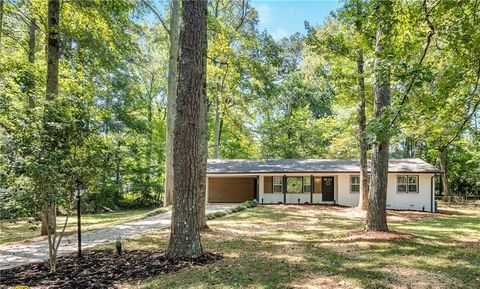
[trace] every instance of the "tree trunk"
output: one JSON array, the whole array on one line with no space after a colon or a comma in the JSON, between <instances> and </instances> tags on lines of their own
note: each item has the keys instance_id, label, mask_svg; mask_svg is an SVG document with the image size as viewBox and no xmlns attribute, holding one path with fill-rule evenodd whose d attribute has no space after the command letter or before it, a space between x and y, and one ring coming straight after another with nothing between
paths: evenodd
<instances>
[{"instance_id":1,"label":"tree trunk","mask_svg":"<svg viewBox=\"0 0 480 289\"><path fill-rule=\"evenodd\" d=\"M202 137L206 119L201 119L205 116L204 106L206 102L206 69L207 35L206 25L207 19L207 0L195 1L183 0L180 33L179 73L177 91L174 148L174 174L182 178L174 178L173 205L170 240L167 253L168 259L188 259L200 257L203 252L200 237L199 217L200 213L199 198L206 193L200 190L205 189L206 167L202 167L205 163L203 154L206 148L201 147L206 144Z\"/></svg>"},{"instance_id":2,"label":"tree trunk","mask_svg":"<svg viewBox=\"0 0 480 289\"><path fill-rule=\"evenodd\" d=\"M219 94L218 90L215 96L214 108L215 112L214 133L214 147L213 158L218 160L219 156L220 142L221 133L221 129L220 102L218 92Z\"/></svg>"},{"instance_id":3,"label":"tree trunk","mask_svg":"<svg viewBox=\"0 0 480 289\"><path fill-rule=\"evenodd\" d=\"M359 141L360 157L359 155L360 163L360 191L358 209L365 210L368 208L368 190L369 192L368 181L367 154L368 147L366 137L366 118L365 109L366 105L365 92L364 65L364 58L363 49L359 48L357 52L357 60L358 94L358 123ZM357 0L357 12L355 24L358 35L361 37L362 31L362 11L361 2Z\"/></svg>"},{"instance_id":4,"label":"tree trunk","mask_svg":"<svg viewBox=\"0 0 480 289\"><path fill-rule=\"evenodd\" d=\"M204 88L205 96L202 100L200 104L200 127L201 125L200 139L201 143L200 150L201 165L200 166L200 175L203 176L200 180L200 189L198 197L199 215L199 225L200 229L205 229L208 227L207 225L205 213L206 205L206 177L207 173L208 151L208 121L207 117L208 109L208 99L206 95L206 81Z\"/></svg>"},{"instance_id":5,"label":"tree trunk","mask_svg":"<svg viewBox=\"0 0 480 289\"><path fill-rule=\"evenodd\" d=\"M176 106L177 83L178 69L179 32L180 10L180 0L172 0L171 6L170 25L170 36L169 34L170 41L169 56L168 85L167 108L167 122L166 157L166 171L165 186L164 207L172 204L172 196L174 184L173 153Z\"/></svg>"},{"instance_id":6,"label":"tree trunk","mask_svg":"<svg viewBox=\"0 0 480 289\"><path fill-rule=\"evenodd\" d=\"M385 114L387 113L386 109L390 104L390 68L385 58L384 47L388 40L388 32L385 33L383 25L381 23L376 34L376 45L374 70L375 74L374 95L375 96L374 109L376 121L385 128L376 131L375 136L375 142L373 148L373 152L370 189L368 200L368 204L365 230L378 231L388 231L386 215L386 200L387 194L388 172L389 134L385 126L386 119Z\"/></svg>"},{"instance_id":7,"label":"tree trunk","mask_svg":"<svg viewBox=\"0 0 480 289\"><path fill-rule=\"evenodd\" d=\"M50 102L58 96L58 75L60 51L59 32L60 10L60 0L48 0L48 20L47 43L47 67L46 104L45 113L47 117L51 114L49 101ZM49 240L50 272L56 272L56 260L55 239L54 237L52 243L50 239L52 236L56 236L56 214L55 210L56 208L54 200L50 200L51 203L47 203L47 208L44 214L46 214L47 229ZM45 122L50 122L47 118Z\"/></svg>"},{"instance_id":8,"label":"tree trunk","mask_svg":"<svg viewBox=\"0 0 480 289\"><path fill-rule=\"evenodd\" d=\"M60 45L58 29L59 29L59 22L60 0L48 0L48 19L47 54L47 75L46 98L47 100L51 100L55 98L58 94L58 71L60 52Z\"/></svg>"},{"instance_id":9,"label":"tree trunk","mask_svg":"<svg viewBox=\"0 0 480 289\"><path fill-rule=\"evenodd\" d=\"M450 189L447 172L446 161L446 149L440 151L439 159L440 161L440 168L442 171L442 177L443 195L446 196L450 196Z\"/></svg>"}]
</instances>

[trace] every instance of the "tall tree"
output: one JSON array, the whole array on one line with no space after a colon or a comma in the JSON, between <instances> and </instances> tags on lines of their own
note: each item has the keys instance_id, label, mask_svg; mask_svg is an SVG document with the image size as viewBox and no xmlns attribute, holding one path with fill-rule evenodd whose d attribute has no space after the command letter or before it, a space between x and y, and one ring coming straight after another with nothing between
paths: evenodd
<instances>
[{"instance_id":1,"label":"tall tree","mask_svg":"<svg viewBox=\"0 0 480 289\"><path fill-rule=\"evenodd\" d=\"M55 114L53 104L58 94L59 66L60 50L59 30L60 16L60 0L50 0L48 3L48 20L47 43L47 62L46 85L45 120L48 124L51 120L50 117ZM47 231L49 247L50 272L56 272L56 262L58 246L56 242L60 243L61 237L57 242L56 237L56 213L57 205L54 196L50 195L48 199L43 213L43 217L47 225Z\"/></svg>"},{"instance_id":2,"label":"tall tree","mask_svg":"<svg viewBox=\"0 0 480 289\"><path fill-rule=\"evenodd\" d=\"M202 138L204 127L206 120L202 119L204 117L203 106L206 102L206 64L207 42L207 0L193 1L183 0L180 30L179 73L177 92L174 149L174 174L181 177L174 178L173 206L170 239L167 255L170 259L198 258L203 252L200 237L199 217L200 213L198 201L205 188L202 184L206 178L206 168L201 167L206 164L203 159L203 154L205 142Z\"/></svg>"},{"instance_id":3,"label":"tall tree","mask_svg":"<svg viewBox=\"0 0 480 289\"><path fill-rule=\"evenodd\" d=\"M390 137L388 130L389 120L388 108L391 102L390 97L390 66L388 54L388 47L390 39L391 21L388 17L392 11L392 2L380 0L377 8L378 10L379 21L376 33L376 38L374 72L374 107L375 121L377 125L373 147L373 151L371 175L370 189L368 197L368 203L366 223L365 228L372 231L388 231L386 215L386 204L388 177L389 139Z\"/></svg>"},{"instance_id":4,"label":"tall tree","mask_svg":"<svg viewBox=\"0 0 480 289\"><path fill-rule=\"evenodd\" d=\"M175 119L176 107L175 107L177 88L177 79L178 71L177 67L178 63L179 38L180 4L180 0L172 0L171 5L170 25L169 32L170 45L169 48L168 81L167 113L166 158L165 162L166 164L165 192L164 201L165 206L172 204L172 195L174 186L173 151L174 137Z\"/></svg>"},{"instance_id":5,"label":"tall tree","mask_svg":"<svg viewBox=\"0 0 480 289\"><path fill-rule=\"evenodd\" d=\"M362 40L361 38L363 34L362 19L363 19L362 2L361 0L356 0L355 26L357 34L358 40L356 55L358 87L357 89L358 97L357 120L358 124L359 142L360 178L360 190L358 208L362 210L366 210L368 206L368 190L369 192L368 183L367 158L367 152L368 148L366 132L366 96L365 87L364 64L364 50L362 46Z\"/></svg>"}]
</instances>

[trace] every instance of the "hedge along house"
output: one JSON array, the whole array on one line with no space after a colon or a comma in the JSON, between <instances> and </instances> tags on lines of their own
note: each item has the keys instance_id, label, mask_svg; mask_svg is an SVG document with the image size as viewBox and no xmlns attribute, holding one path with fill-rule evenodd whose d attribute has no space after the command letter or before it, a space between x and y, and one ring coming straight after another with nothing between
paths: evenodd
<instances>
[{"instance_id":1,"label":"hedge along house","mask_svg":"<svg viewBox=\"0 0 480 289\"><path fill-rule=\"evenodd\" d=\"M261 204L335 204L347 206L357 206L359 199L360 188L359 165L359 160L335 159L276 159L272 160L222 159L208 160L207 181L207 193L206 202L211 203L232 203L255 199ZM435 188L434 176L442 171L420 159L389 159L389 166L387 200L387 209L428 211L435 212L434 192Z\"/></svg>"}]
</instances>

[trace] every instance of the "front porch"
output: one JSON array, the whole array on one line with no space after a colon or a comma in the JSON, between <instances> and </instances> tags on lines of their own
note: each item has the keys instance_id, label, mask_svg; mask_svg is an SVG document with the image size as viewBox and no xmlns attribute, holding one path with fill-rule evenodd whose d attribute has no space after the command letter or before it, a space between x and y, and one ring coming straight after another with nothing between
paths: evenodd
<instances>
[{"instance_id":1,"label":"front porch","mask_svg":"<svg viewBox=\"0 0 480 289\"><path fill-rule=\"evenodd\" d=\"M258 176L258 202L261 204L334 204L338 203L338 175L330 174L315 175L295 174L282 175L278 174L272 174L270 175L262 175Z\"/></svg>"}]
</instances>

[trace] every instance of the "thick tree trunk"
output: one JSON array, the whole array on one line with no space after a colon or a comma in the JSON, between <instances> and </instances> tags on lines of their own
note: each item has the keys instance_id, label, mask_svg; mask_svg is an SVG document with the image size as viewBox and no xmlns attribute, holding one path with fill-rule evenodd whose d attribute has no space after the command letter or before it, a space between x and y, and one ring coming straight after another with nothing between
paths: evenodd
<instances>
[{"instance_id":1,"label":"thick tree trunk","mask_svg":"<svg viewBox=\"0 0 480 289\"><path fill-rule=\"evenodd\" d=\"M174 174L181 177L174 178L173 206L170 239L167 255L171 259L188 259L200 257L203 252L200 237L200 213L199 198L205 194L201 190L205 188L206 168L203 154L206 148L201 147L206 144L203 137L206 120L201 118L205 116L204 107L206 100L206 68L207 34L206 26L207 18L207 0L195 1L183 0L180 33L179 74L177 90L176 113L174 147Z\"/></svg>"},{"instance_id":2,"label":"thick tree trunk","mask_svg":"<svg viewBox=\"0 0 480 289\"><path fill-rule=\"evenodd\" d=\"M176 106L177 83L178 67L179 33L180 9L180 0L172 0L171 6L170 25L170 32L169 39L170 37L169 59L168 82L167 111L167 128L166 151L166 170L165 187L164 206L172 205L172 196L174 184L173 153Z\"/></svg>"},{"instance_id":3,"label":"thick tree trunk","mask_svg":"<svg viewBox=\"0 0 480 289\"><path fill-rule=\"evenodd\" d=\"M47 83L46 88L46 104L45 113L48 118L50 112L50 102L58 96L58 77L60 50L59 32L60 10L60 0L48 0L48 21L47 44L47 72L46 79ZM46 218L49 243L50 271L55 273L56 269L56 251L55 247L56 231L56 209L55 200L50 200L44 213ZM45 121L49 122L48 119Z\"/></svg>"},{"instance_id":4,"label":"thick tree trunk","mask_svg":"<svg viewBox=\"0 0 480 289\"><path fill-rule=\"evenodd\" d=\"M48 19L47 54L47 75L46 98L47 100L51 100L55 98L58 94L58 70L60 53L59 28L59 22L60 0L48 0Z\"/></svg>"},{"instance_id":5,"label":"thick tree trunk","mask_svg":"<svg viewBox=\"0 0 480 289\"><path fill-rule=\"evenodd\" d=\"M376 131L373 152L370 189L368 199L368 204L365 230L378 231L387 231L386 206L388 175L389 132L385 129ZM390 69L383 50L388 38L381 24L377 30L376 39L375 62L374 66L375 76L375 87L374 94L375 96L374 109L376 121L380 124L384 124L386 119L385 117L386 109L390 104Z\"/></svg>"},{"instance_id":6,"label":"thick tree trunk","mask_svg":"<svg viewBox=\"0 0 480 289\"><path fill-rule=\"evenodd\" d=\"M359 137L360 159L360 192L358 208L365 211L368 207L368 196L369 188L368 181L367 158L367 153L368 147L366 137L366 116L365 111L366 103L365 96L364 67L363 52L360 48L357 58L358 82L358 92L359 96L358 113L358 125Z\"/></svg>"},{"instance_id":7,"label":"thick tree trunk","mask_svg":"<svg viewBox=\"0 0 480 289\"><path fill-rule=\"evenodd\" d=\"M220 145L221 129L221 124L220 105L219 94L218 90L215 96L214 109L215 113L214 132L214 147L213 158L218 160L219 156Z\"/></svg>"},{"instance_id":8,"label":"thick tree trunk","mask_svg":"<svg viewBox=\"0 0 480 289\"><path fill-rule=\"evenodd\" d=\"M442 177L443 195L445 196L449 196L450 194L450 189L447 172L446 159L446 149L445 149L441 151L440 152L439 158L440 162L440 168L442 171Z\"/></svg>"},{"instance_id":9,"label":"thick tree trunk","mask_svg":"<svg viewBox=\"0 0 480 289\"><path fill-rule=\"evenodd\" d=\"M360 153L359 157L360 161L360 191L358 209L365 210L368 208L368 193L369 189L368 182L367 153L368 147L366 137L366 116L365 109L366 105L365 92L364 65L364 56L363 49L360 47L357 52L357 60L358 94L358 119L359 145ZM362 30L362 12L361 1L357 0L356 5L357 3L356 19L355 24L357 33L361 38Z\"/></svg>"},{"instance_id":10,"label":"thick tree trunk","mask_svg":"<svg viewBox=\"0 0 480 289\"><path fill-rule=\"evenodd\" d=\"M206 205L206 176L207 172L208 150L208 121L207 117L208 109L208 99L206 95L206 80L205 82L204 91L205 95L200 104L200 127L201 125L200 140L201 144L200 149L200 157L201 161L200 170L200 175L203 176L200 180L200 189L198 197L199 215L199 225L200 229L205 229L208 227L207 225L205 213Z\"/></svg>"}]
</instances>

